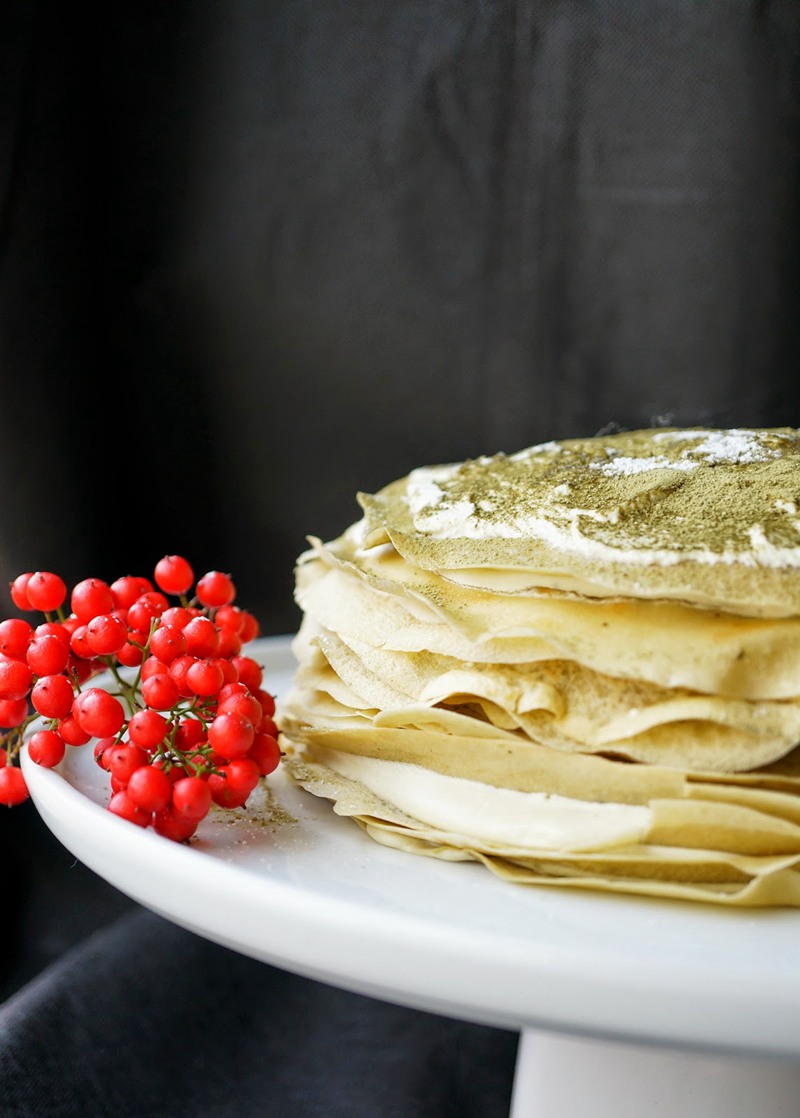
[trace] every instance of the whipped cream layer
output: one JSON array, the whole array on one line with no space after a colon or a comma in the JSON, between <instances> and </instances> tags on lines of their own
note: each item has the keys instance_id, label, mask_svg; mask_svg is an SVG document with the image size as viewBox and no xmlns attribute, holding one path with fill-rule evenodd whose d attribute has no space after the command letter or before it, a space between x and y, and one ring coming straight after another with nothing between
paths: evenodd
<instances>
[{"instance_id":1,"label":"whipped cream layer","mask_svg":"<svg viewBox=\"0 0 800 1118\"><path fill-rule=\"evenodd\" d=\"M653 814L649 807L625 804L587 802L563 796L493 787L475 781L445 775L416 765L333 751L324 751L324 765L350 780L358 781L372 792L416 819L437 829L498 848L512 847L528 851L587 851L605 849L642 841L652 826Z\"/></svg>"}]
</instances>

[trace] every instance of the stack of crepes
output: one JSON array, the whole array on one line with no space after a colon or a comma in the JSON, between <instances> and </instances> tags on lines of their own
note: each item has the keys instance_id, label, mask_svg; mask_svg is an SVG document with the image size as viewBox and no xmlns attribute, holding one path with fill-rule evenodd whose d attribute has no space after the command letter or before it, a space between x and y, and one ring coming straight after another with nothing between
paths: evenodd
<instances>
[{"instance_id":1,"label":"stack of crepes","mask_svg":"<svg viewBox=\"0 0 800 1118\"><path fill-rule=\"evenodd\" d=\"M543 444L519 452L418 469L373 495L358 494L364 516L332 543L312 538L296 569L296 598L304 617L294 645L300 667L280 712L288 768L303 786L352 818L376 841L407 851L452 860L478 860L508 881L630 892L741 905L800 905L800 430L659 428Z\"/></svg>"}]
</instances>

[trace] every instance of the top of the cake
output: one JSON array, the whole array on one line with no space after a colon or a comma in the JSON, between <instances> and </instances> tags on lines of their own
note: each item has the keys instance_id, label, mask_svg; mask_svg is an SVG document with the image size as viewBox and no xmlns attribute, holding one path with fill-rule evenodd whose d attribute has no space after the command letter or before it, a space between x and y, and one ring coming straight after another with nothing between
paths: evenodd
<instances>
[{"instance_id":1,"label":"top of the cake","mask_svg":"<svg viewBox=\"0 0 800 1118\"><path fill-rule=\"evenodd\" d=\"M373 495L358 495L365 513L364 540L369 545L389 540L414 565L468 579L467 571L502 572L476 582L497 590L510 572L517 572L514 588L528 585L591 594L679 598L702 605L757 614L800 613L800 431L789 428L757 429L655 428L540 444L510 455L502 453L457 463L419 468Z\"/></svg>"}]
</instances>

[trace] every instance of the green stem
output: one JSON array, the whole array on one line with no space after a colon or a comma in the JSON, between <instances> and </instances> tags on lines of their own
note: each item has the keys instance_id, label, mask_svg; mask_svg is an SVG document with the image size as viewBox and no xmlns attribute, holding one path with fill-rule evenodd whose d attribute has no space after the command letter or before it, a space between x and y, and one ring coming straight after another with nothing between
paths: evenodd
<instances>
[{"instance_id":1,"label":"green stem","mask_svg":"<svg viewBox=\"0 0 800 1118\"><path fill-rule=\"evenodd\" d=\"M126 704L131 715L139 708L138 697L138 685L140 672L138 673L135 681L132 685L121 675L114 661L110 659L109 664L110 673L116 681L119 688L119 692Z\"/></svg>"}]
</instances>

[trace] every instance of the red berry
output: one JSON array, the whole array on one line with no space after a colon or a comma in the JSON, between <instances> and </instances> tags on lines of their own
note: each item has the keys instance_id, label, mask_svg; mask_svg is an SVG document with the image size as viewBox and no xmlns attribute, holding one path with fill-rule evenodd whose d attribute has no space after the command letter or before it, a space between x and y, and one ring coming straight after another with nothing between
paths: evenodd
<instances>
[{"instance_id":1,"label":"red berry","mask_svg":"<svg viewBox=\"0 0 800 1118\"><path fill-rule=\"evenodd\" d=\"M87 637L87 625L81 622L73 631L70 638L70 649L74 655L84 660L89 660L93 658L95 654L88 642Z\"/></svg>"},{"instance_id":2,"label":"red berry","mask_svg":"<svg viewBox=\"0 0 800 1118\"><path fill-rule=\"evenodd\" d=\"M92 737L105 737L117 734L125 721L125 711L120 700L101 688L89 688L78 696L73 704L73 714L82 729Z\"/></svg>"},{"instance_id":3,"label":"red berry","mask_svg":"<svg viewBox=\"0 0 800 1118\"><path fill-rule=\"evenodd\" d=\"M44 729L34 733L28 741L28 752L31 759L36 763L47 768L52 768L62 760L65 754L66 746L63 738L54 730Z\"/></svg>"},{"instance_id":4,"label":"red berry","mask_svg":"<svg viewBox=\"0 0 800 1118\"><path fill-rule=\"evenodd\" d=\"M150 642L150 652L167 665L178 657L186 653L186 641L182 629L176 626L164 624L162 615L162 622L152 635Z\"/></svg>"},{"instance_id":5,"label":"red berry","mask_svg":"<svg viewBox=\"0 0 800 1118\"><path fill-rule=\"evenodd\" d=\"M260 688L263 680L263 671L260 665L253 658L246 656L233 656L232 663L237 667L239 681L243 683L253 692Z\"/></svg>"},{"instance_id":6,"label":"red berry","mask_svg":"<svg viewBox=\"0 0 800 1118\"><path fill-rule=\"evenodd\" d=\"M248 796L256 786L261 777L257 762L252 757L238 757L225 766L225 770L228 777L228 785L232 788L236 788L237 792L247 792Z\"/></svg>"},{"instance_id":7,"label":"red berry","mask_svg":"<svg viewBox=\"0 0 800 1118\"><path fill-rule=\"evenodd\" d=\"M164 739L169 727L167 719L153 709L148 708L137 712L130 718L128 725L128 733L130 740L146 749L152 749L159 745Z\"/></svg>"},{"instance_id":8,"label":"red berry","mask_svg":"<svg viewBox=\"0 0 800 1118\"><path fill-rule=\"evenodd\" d=\"M98 668L98 661L93 658L89 659L81 658L71 651L66 670L78 683L83 683L94 674Z\"/></svg>"},{"instance_id":9,"label":"red berry","mask_svg":"<svg viewBox=\"0 0 800 1118\"><path fill-rule=\"evenodd\" d=\"M28 665L18 660L0 660L0 699L20 700L27 696L33 682L33 673Z\"/></svg>"},{"instance_id":10,"label":"red berry","mask_svg":"<svg viewBox=\"0 0 800 1118\"><path fill-rule=\"evenodd\" d=\"M17 700L11 699L0 699L0 727L5 728L12 728L18 726L24 721L28 714L29 709L27 699L21 699Z\"/></svg>"},{"instance_id":11,"label":"red berry","mask_svg":"<svg viewBox=\"0 0 800 1118\"><path fill-rule=\"evenodd\" d=\"M222 688L219 697L220 704L233 695L238 694L252 694L245 684L238 681L238 680L227 683Z\"/></svg>"},{"instance_id":12,"label":"red berry","mask_svg":"<svg viewBox=\"0 0 800 1118\"><path fill-rule=\"evenodd\" d=\"M188 670L196 661L195 656L186 655L176 658L169 666L169 674L175 681L179 688L181 696L185 698L191 697L193 693L186 681L186 677Z\"/></svg>"},{"instance_id":13,"label":"red berry","mask_svg":"<svg viewBox=\"0 0 800 1118\"><path fill-rule=\"evenodd\" d=\"M144 658L143 648L146 644L147 640L147 634L138 632L129 633L129 638L125 645L117 652L117 658L120 664L127 667L134 667L140 665Z\"/></svg>"},{"instance_id":14,"label":"red berry","mask_svg":"<svg viewBox=\"0 0 800 1118\"><path fill-rule=\"evenodd\" d=\"M213 658L215 663L219 666L222 672L224 681L223 686L227 684L232 684L238 682L238 671L232 661L224 656L220 655Z\"/></svg>"},{"instance_id":15,"label":"red berry","mask_svg":"<svg viewBox=\"0 0 800 1118\"><path fill-rule=\"evenodd\" d=\"M235 664L227 656L223 656L218 653L213 659L214 663L219 665L219 669L222 674L223 686L227 683L238 683L239 679L239 673Z\"/></svg>"},{"instance_id":16,"label":"red berry","mask_svg":"<svg viewBox=\"0 0 800 1118\"><path fill-rule=\"evenodd\" d=\"M259 636L260 628L258 621L253 614L246 610L243 611L244 617L244 621L239 634L243 644L247 643Z\"/></svg>"},{"instance_id":17,"label":"red berry","mask_svg":"<svg viewBox=\"0 0 800 1118\"><path fill-rule=\"evenodd\" d=\"M59 609L65 601L67 593L67 587L63 580L58 575L51 572L36 571L32 574L25 587L25 591L30 607L43 612L49 612Z\"/></svg>"},{"instance_id":18,"label":"red berry","mask_svg":"<svg viewBox=\"0 0 800 1118\"><path fill-rule=\"evenodd\" d=\"M30 604L27 594L27 585L34 572L26 572L17 576L9 585L11 599L14 605L19 609L26 611L31 611L35 608Z\"/></svg>"},{"instance_id":19,"label":"red berry","mask_svg":"<svg viewBox=\"0 0 800 1118\"><path fill-rule=\"evenodd\" d=\"M188 608L179 606L168 607L161 615L160 620L162 625L176 628L182 630L197 614Z\"/></svg>"},{"instance_id":20,"label":"red berry","mask_svg":"<svg viewBox=\"0 0 800 1118\"><path fill-rule=\"evenodd\" d=\"M225 769L218 773L214 773L209 776L208 782L213 802L219 806L229 809L234 809L244 806L249 795L249 792L235 790L228 781Z\"/></svg>"},{"instance_id":21,"label":"red berry","mask_svg":"<svg viewBox=\"0 0 800 1118\"><path fill-rule=\"evenodd\" d=\"M214 617L215 623L221 628L228 628L239 635L244 625L245 617L244 611L232 604L227 604L218 608Z\"/></svg>"},{"instance_id":22,"label":"red berry","mask_svg":"<svg viewBox=\"0 0 800 1118\"><path fill-rule=\"evenodd\" d=\"M204 659L197 660L189 666L186 675L186 683L193 693L203 697L211 696L218 693L224 681L222 670L214 660Z\"/></svg>"},{"instance_id":23,"label":"red berry","mask_svg":"<svg viewBox=\"0 0 800 1118\"><path fill-rule=\"evenodd\" d=\"M55 675L64 671L69 661L70 646L64 639L52 633L46 633L35 636L28 647L26 657L28 665L37 676L44 676Z\"/></svg>"},{"instance_id":24,"label":"red berry","mask_svg":"<svg viewBox=\"0 0 800 1118\"><path fill-rule=\"evenodd\" d=\"M219 632L216 626L209 618L199 616L192 619L183 630L187 653L199 658L207 658L216 655L219 642Z\"/></svg>"},{"instance_id":25,"label":"red berry","mask_svg":"<svg viewBox=\"0 0 800 1118\"><path fill-rule=\"evenodd\" d=\"M172 804L174 812L185 818L198 821L205 817L209 810L212 800L211 792L207 782L197 777L183 777L172 786Z\"/></svg>"},{"instance_id":26,"label":"red berry","mask_svg":"<svg viewBox=\"0 0 800 1118\"><path fill-rule=\"evenodd\" d=\"M263 716L262 708L257 698L246 690L231 694L219 702L217 709L217 714L232 713L237 713L250 721L256 729Z\"/></svg>"},{"instance_id":27,"label":"red berry","mask_svg":"<svg viewBox=\"0 0 800 1118\"><path fill-rule=\"evenodd\" d=\"M140 596L128 609L128 623L131 628L147 631L149 633L153 620L159 618L168 606L168 602L165 596L158 591L148 591Z\"/></svg>"},{"instance_id":28,"label":"red berry","mask_svg":"<svg viewBox=\"0 0 800 1118\"><path fill-rule=\"evenodd\" d=\"M153 590L154 588L150 580L140 576L127 575L119 578L109 585L117 608L129 609L140 596Z\"/></svg>"},{"instance_id":29,"label":"red berry","mask_svg":"<svg viewBox=\"0 0 800 1118\"><path fill-rule=\"evenodd\" d=\"M203 605L212 608L219 607L229 604L234 600L236 592L234 584L229 575L216 571L209 571L199 579L196 586L196 596Z\"/></svg>"},{"instance_id":30,"label":"red berry","mask_svg":"<svg viewBox=\"0 0 800 1118\"><path fill-rule=\"evenodd\" d=\"M184 594L190 589L194 579L194 573L192 568L185 558L177 555L166 555L156 565L154 573L155 583L166 593L176 595Z\"/></svg>"},{"instance_id":31,"label":"red berry","mask_svg":"<svg viewBox=\"0 0 800 1118\"><path fill-rule=\"evenodd\" d=\"M72 629L70 627L74 621L77 626L77 619L66 619L64 623L47 621L37 625L33 632L34 639L46 635L51 636L55 636L68 646L70 639Z\"/></svg>"},{"instance_id":32,"label":"red berry","mask_svg":"<svg viewBox=\"0 0 800 1118\"><path fill-rule=\"evenodd\" d=\"M229 789L237 794L244 794L246 798L257 785L261 774L257 763L248 757L233 760L223 768L227 781Z\"/></svg>"},{"instance_id":33,"label":"red berry","mask_svg":"<svg viewBox=\"0 0 800 1118\"><path fill-rule=\"evenodd\" d=\"M260 703L265 716L270 717L275 713L276 706L275 701L275 697L270 693L258 687L253 693Z\"/></svg>"},{"instance_id":34,"label":"red berry","mask_svg":"<svg viewBox=\"0 0 800 1118\"><path fill-rule=\"evenodd\" d=\"M124 789L114 793L108 805L108 810L120 817L141 827L145 828L150 825L151 815L137 806Z\"/></svg>"},{"instance_id":35,"label":"red berry","mask_svg":"<svg viewBox=\"0 0 800 1118\"><path fill-rule=\"evenodd\" d=\"M104 754L104 766L121 786L127 786L133 773L144 766L148 765L149 759L148 755L144 749L137 745L129 742L125 742L111 746Z\"/></svg>"},{"instance_id":36,"label":"red berry","mask_svg":"<svg viewBox=\"0 0 800 1118\"><path fill-rule=\"evenodd\" d=\"M90 740L92 735L84 730L73 715L69 714L59 721L57 729L67 745L77 747L85 744Z\"/></svg>"},{"instance_id":37,"label":"red berry","mask_svg":"<svg viewBox=\"0 0 800 1118\"><path fill-rule=\"evenodd\" d=\"M108 771L109 765L110 749L119 743L117 737L105 737L97 739L94 748L94 758L98 765Z\"/></svg>"},{"instance_id":38,"label":"red berry","mask_svg":"<svg viewBox=\"0 0 800 1118\"><path fill-rule=\"evenodd\" d=\"M29 643L33 636L33 627L27 622L19 618L9 618L0 623L0 653L7 657L18 660L25 660Z\"/></svg>"},{"instance_id":39,"label":"red berry","mask_svg":"<svg viewBox=\"0 0 800 1118\"><path fill-rule=\"evenodd\" d=\"M73 587L70 599L71 610L82 623L86 624L98 615L110 613L117 607L110 587L105 581L95 578L88 578L79 582Z\"/></svg>"},{"instance_id":40,"label":"red berry","mask_svg":"<svg viewBox=\"0 0 800 1118\"><path fill-rule=\"evenodd\" d=\"M197 831L198 821L181 816L169 807L162 811L156 812L153 818L153 826L155 831L162 836L178 842L187 841Z\"/></svg>"},{"instance_id":41,"label":"red berry","mask_svg":"<svg viewBox=\"0 0 800 1118\"><path fill-rule=\"evenodd\" d=\"M247 795L234 793L228 786L224 775L213 773L209 780L213 802L218 806L231 810L245 806Z\"/></svg>"},{"instance_id":42,"label":"red berry","mask_svg":"<svg viewBox=\"0 0 800 1118\"><path fill-rule=\"evenodd\" d=\"M165 672L151 675L142 682L141 690L143 699L147 706L157 710L169 710L180 700L180 694L178 686L174 679Z\"/></svg>"},{"instance_id":43,"label":"red berry","mask_svg":"<svg viewBox=\"0 0 800 1118\"><path fill-rule=\"evenodd\" d=\"M150 655L143 661L141 669L140 678L144 681L154 675L167 673L168 669L168 665L157 657Z\"/></svg>"},{"instance_id":44,"label":"red berry","mask_svg":"<svg viewBox=\"0 0 800 1118\"><path fill-rule=\"evenodd\" d=\"M206 729L203 723L194 718L184 718L177 726L174 738L175 747L184 752L188 751L206 741Z\"/></svg>"},{"instance_id":45,"label":"red berry","mask_svg":"<svg viewBox=\"0 0 800 1118\"><path fill-rule=\"evenodd\" d=\"M128 634L128 626L122 618L112 613L96 615L86 626L86 642L94 654L100 656L116 655L127 642Z\"/></svg>"},{"instance_id":46,"label":"red berry","mask_svg":"<svg viewBox=\"0 0 800 1118\"><path fill-rule=\"evenodd\" d=\"M35 710L44 717L59 719L65 718L70 714L74 697L73 687L70 681L65 675L58 673L41 676L34 685L31 692L31 702Z\"/></svg>"},{"instance_id":47,"label":"red berry","mask_svg":"<svg viewBox=\"0 0 800 1118\"><path fill-rule=\"evenodd\" d=\"M252 723L247 719L236 713L224 713L216 716L208 727L208 741L212 748L222 757L228 760L245 755L252 745L255 735L255 730Z\"/></svg>"},{"instance_id":48,"label":"red berry","mask_svg":"<svg viewBox=\"0 0 800 1118\"><path fill-rule=\"evenodd\" d=\"M217 655L221 657L231 658L240 654L242 647L242 642L240 636L230 628L224 627L219 630L219 635L217 651Z\"/></svg>"},{"instance_id":49,"label":"red berry","mask_svg":"<svg viewBox=\"0 0 800 1118\"><path fill-rule=\"evenodd\" d=\"M272 734L257 732L252 745L246 756L254 761L258 767L261 775L268 775L278 767L281 757L281 750L278 742Z\"/></svg>"},{"instance_id":50,"label":"red berry","mask_svg":"<svg viewBox=\"0 0 800 1118\"><path fill-rule=\"evenodd\" d=\"M167 808L170 802L173 785L166 773L161 769L148 764L138 768L132 773L128 781L127 791L129 796L137 806L146 811L153 812L160 812Z\"/></svg>"},{"instance_id":51,"label":"red berry","mask_svg":"<svg viewBox=\"0 0 800 1118\"><path fill-rule=\"evenodd\" d=\"M28 798L29 794L22 771L17 767L7 765L0 768L0 804L7 806L15 806L23 802Z\"/></svg>"}]
</instances>

